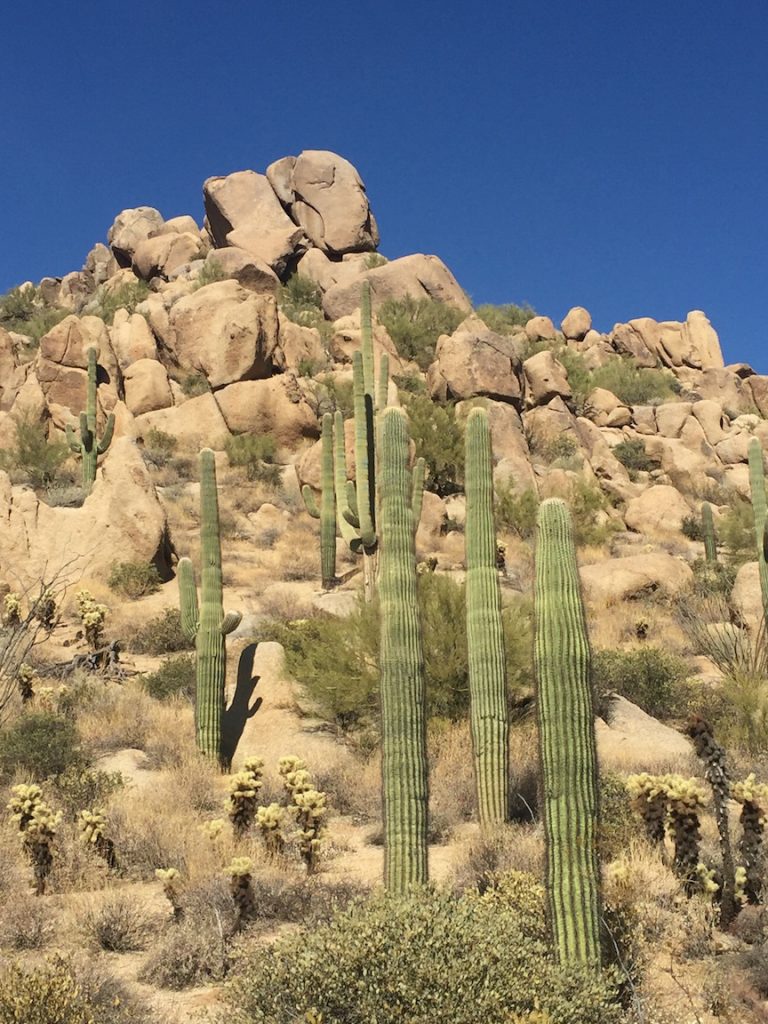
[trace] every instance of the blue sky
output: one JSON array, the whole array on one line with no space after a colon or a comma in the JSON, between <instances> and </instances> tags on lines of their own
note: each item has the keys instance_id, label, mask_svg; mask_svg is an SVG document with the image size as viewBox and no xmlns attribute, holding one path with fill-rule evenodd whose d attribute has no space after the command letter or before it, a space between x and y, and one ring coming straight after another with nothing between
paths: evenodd
<instances>
[{"instance_id":1,"label":"blue sky","mask_svg":"<svg viewBox=\"0 0 768 1024\"><path fill-rule=\"evenodd\" d=\"M694 307L706 310L720 335L727 361L746 360L767 373L765 290L768 249L768 12L764 0L645 2L401 2L210 2L167 0L65 4L42 0L9 10L3 23L0 136L0 292L21 281L77 269L123 207L156 205L166 217L189 212L202 221L201 184L206 177L248 167L261 170L278 157L310 148L335 149L354 163L364 179L382 233L381 251L392 257L420 250L441 255L476 302L527 302L558 321L572 304L586 305L600 330L639 315L678 320Z\"/></svg>"}]
</instances>

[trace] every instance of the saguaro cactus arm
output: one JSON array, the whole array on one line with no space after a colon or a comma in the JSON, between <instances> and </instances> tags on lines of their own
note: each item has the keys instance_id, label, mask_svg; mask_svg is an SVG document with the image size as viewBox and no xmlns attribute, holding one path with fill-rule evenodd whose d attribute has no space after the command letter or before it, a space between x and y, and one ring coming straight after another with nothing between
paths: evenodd
<instances>
[{"instance_id":1,"label":"saguaro cactus arm","mask_svg":"<svg viewBox=\"0 0 768 1024\"><path fill-rule=\"evenodd\" d=\"M416 532L420 521L422 512L424 488L426 471L426 463L424 458L421 457L415 460L412 471L412 486L411 499L414 529Z\"/></svg>"},{"instance_id":2,"label":"saguaro cactus arm","mask_svg":"<svg viewBox=\"0 0 768 1024\"><path fill-rule=\"evenodd\" d=\"M192 640L196 637L199 626L199 613L196 582L193 565L189 558L184 557L179 560L177 571L180 601L180 612L182 628L188 639Z\"/></svg>"},{"instance_id":3,"label":"saguaro cactus arm","mask_svg":"<svg viewBox=\"0 0 768 1024\"><path fill-rule=\"evenodd\" d=\"M705 549L705 560L709 563L715 563L718 561L716 541L711 504L704 502L701 509L703 538Z\"/></svg>"},{"instance_id":4,"label":"saguaro cactus arm","mask_svg":"<svg viewBox=\"0 0 768 1024\"><path fill-rule=\"evenodd\" d=\"M766 494L762 445L757 438L752 438L748 450L749 478L755 528L755 538L758 562L763 611L764 618L768 621L768 564L766 560L764 539L767 520Z\"/></svg>"},{"instance_id":5,"label":"saguaro cactus arm","mask_svg":"<svg viewBox=\"0 0 768 1024\"><path fill-rule=\"evenodd\" d=\"M547 891L549 914L557 956L561 963L600 963L600 891L597 849L598 817L598 778L589 644L571 523L566 505L559 499L547 499L540 505L536 549L535 606L535 661L547 863Z\"/></svg>"},{"instance_id":6,"label":"saguaro cactus arm","mask_svg":"<svg viewBox=\"0 0 768 1024\"><path fill-rule=\"evenodd\" d=\"M79 454L82 458L83 488L89 491L95 479L98 455L103 454L111 443L115 421L114 414L110 413L106 421L104 433L99 441L96 436L97 398L97 351L92 346L88 351L88 362L86 404L86 410L80 413L79 422L79 439L71 425L66 426L66 437L71 450Z\"/></svg>"}]
</instances>

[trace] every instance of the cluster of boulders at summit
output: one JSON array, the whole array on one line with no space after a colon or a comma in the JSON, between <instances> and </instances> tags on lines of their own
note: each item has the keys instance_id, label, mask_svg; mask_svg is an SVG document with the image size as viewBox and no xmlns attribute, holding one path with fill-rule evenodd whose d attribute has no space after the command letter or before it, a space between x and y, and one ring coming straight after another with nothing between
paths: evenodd
<instances>
[{"instance_id":1,"label":"cluster of boulders at summit","mask_svg":"<svg viewBox=\"0 0 768 1024\"><path fill-rule=\"evenodd\" d=\"M43 337L31 360L29 339L0 329L0 448L12 447L19 415L44 422L52 439L74 423L85 405L87 350L96 347L100 369L99 420L115 413L115 441L101 463L95 487L81 509L53 508L0 472L0 564L26 565L32 574L63 548L95 570L103 569L119 549L123 557L158 561L170 572L171 548L163 506L152 485L139 447L152 427L174 435L184 444L209 446L220 452L233 433L271 433L277 443L277 458L299 482L317 487L319 419L328 405L328 390L319 378L350 379L352 354L359 346L361 284L369 281L374 314L387 299L426 298L452 306L464 315L455 331L438 339L433 363L424 376L426 391L435 401L454 401L459 420L479 398L488 408L493 435L496 481L520 492L530 487L539 497L561 492L576 475L597 483L617 501L604 515L620 520L628 544L680 535L680 525L713 482L748 494L747 447L752 436L768 442L768 379L744 364L725 366L716 331L702 311L691 311L681 322L636 318L599 333L586 309L574 306L557 327L548 316L536 315L510 334L497 334L480 318L448 267L436 255L414 254L387 260L378 253L379 232L362 180L351 163L330 151L308 151L273 162L263 174L249 169L205 181L203 224L186 214L168 219L151 207L123 210L77 271L38 283L44 303L70 312ZM547 347L526 358L531 342L558 343L580 354L590 371L625 356L641 368L666 368L674 377L678 394L663 403L628 406L609 390L596 387L578 409L566 368ZM319 291L326 330L292 321L278 303L278 288L295 274L310 280ZM673 587L685 583L687 565L670 555L632 551L623 558L647 586L649 572ZM143 281L149 291L132 313L120 308L108 326L98 314L103 300ZM655 468L632 476L612 452L621 441L640 438ZM420 544L435 544L448 500L456 519L456 500L427 495ZM398 353L384 326L375 324L375 349L389 354L392 374L416 376L422 371ZM567 438L568 465L541 458L541 453ZM354 455L349 435L348 467L354 472ZM198 378L203 387L190 389L189 378ZM606 577L603 572L592 585L599 590Z\"/></svg>"}]
</instances>

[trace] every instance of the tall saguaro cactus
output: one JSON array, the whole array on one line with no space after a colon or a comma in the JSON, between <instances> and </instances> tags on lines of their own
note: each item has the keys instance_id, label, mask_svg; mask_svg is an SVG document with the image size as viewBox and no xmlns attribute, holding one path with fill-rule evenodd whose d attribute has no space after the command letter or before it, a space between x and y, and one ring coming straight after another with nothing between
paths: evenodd
<instances>
[{"instance_id":1,"label":"tall saguaro cactus","mask_svg":"<svg viewBox=\"0 0 768 1024\"><path fill-rule=\"evenodd\" d=\"M767 517L766 494L762 446L758 438L753 438L748 449L748 457L750 488L755 527L755 536L758 559L760 584L764 619L768 625L768 565L766 561L766 521Z\"/></svg>"},{"instance_id":2,"label":"tall saguaro cactus","mask_svg":"<svg viewBox=\"0 0 768 1024\"><path fill-rule=\"evenodd\" d=\"M503 823L508 817L509 791L508 723L504 639L501 614L501 601L496 562L496 535L493 512L493 487L491 437L486 411L474 408L469 414L466 427L465 489L466 497L466 605L471 724L479 815L482 828L486 830Z\"/></svg>"},{"instance_id":3,"label":"tall saguaro cactus","mask_svg":"<svg viewBox=\"0 0 768 1024\"><path fill-rule=\"evenodd\" d=\"M335 584L336 548L336 517L334 475L334 452L333 419L329 412L323 416L322 429L321 485L321 503L319 509L311 489L307 484L301 489L306 508L311 517L320 520L320 541L322 586L328 590Z\"/></svg>"},{"instance_id":4,"label":"tall saguaro cactus","mask_svg":"<svg viewBox=\"0 0 768 1024\"><path fill-rule=\"evenodd\" d=\"M547 869L547 901L556 952L560 963L600 963L600 889L597 851L598 815L598 778L589 644L570 515L564 501L549 498L540 505L536 546L535 611L535 663L537 686L537 710L542 770Z\"/></svg>"},{"instance_id":5,"label":"tall saguaro cactus","mask_svg":"<svg viewBox=\"0 0 768 1024\"><path fill-rule=\"evenodd\" d=\"M701 509L702 524L702 528L705 551L705 560L708 564L712 565L718 562L716 540L712 510L711 505L707 502L703 502Z\"/></svg>"},{"instance_id":6,"label":"tall saguaro cactus","mask_svg":"<svg viewBox=\"0 0 768 1024\"><path fill-rule=\"evenodd\" d=\"M70 449L82 457L82 473L83 487L86 492L90 491L95 480L98 456L107 451L112 440L115 418L113 412L108 415L102 439L98 440L96 435L97 423L97 353L95 348L90 347L87 354L88 361L87 382L86 410L80 413L79 426L79 438L71 425L66 426L66 436Z\"/></svg>"},{"instance_id":7,"label":"tall saguaro cactus","mask_svg":"<svg viewBox=\"0 0 768 1024\"><path fill-rule=\"evenodd\" d=\"M385 831L385 884L389 890L402 894L412 885L426 883L428 875L427 852L427 820L428 786L426 740L426 697L421 627L418 610L412 498L413 481L408 469L408 431L404 413L395 407L384 411L380 425L381 545L379 587L380 611L380 658L382 726L382 763Z\"/></svg>"},{"instance_id":8,"label":"tall saguaro cactus","mask_svg":"<svg viewBox=\"0 0 768 1024\"><path fill-rule=\"evenodd\" d=\"M196 642L196 693L195 716L197 747L204 755L221 763L223 759L222 740L222 724L225 706L226 662L225 636L236 628L242 618L239 612L223 612L223 598L219 515L214 452L204 448L200 453L201 538L201 582L199 607L193 566L188 558L180 559L178 569L182 625L186 635Z\"/></svg>"}]
</instances>

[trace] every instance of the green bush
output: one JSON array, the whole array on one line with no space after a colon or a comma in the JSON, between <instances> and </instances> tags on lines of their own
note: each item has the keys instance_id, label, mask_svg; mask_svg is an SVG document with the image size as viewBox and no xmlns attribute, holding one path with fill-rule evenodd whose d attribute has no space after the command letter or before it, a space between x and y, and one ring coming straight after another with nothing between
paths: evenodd
<instances>
[{"instance_id":1,"label":"green bush","mask_svg":"<svg viewBox=\"0 0 768 1024\"><path fill-rule=\"evenodd\" d=\"M539 502L538 496L532 488L528 488L518 494L509 486L503 485L496 489L495 508L495 514L497 529L513 531L523 539L530 539L535 533Z\"/></svg>"},{"instance_id":2,"label":"green bush","mask_svg":"<svg viewBox=\"0 0 768 1024\"><path fill-rule=\"evenodd\" d=\"M210 262L206 261L199 271L193 283L193 291L211 284L227 279L227 274L218 262Z\"/></svg>"},{"instance_id":3,"label":"green bush","mask_svg":"<svg viewBox=\"0 0 768 1024\"><path fill-rule=\"evenodd\" d=\"M388 262L387 258L377 252L372 252L367 254L365 261L365 267L369 270L378 268L387 264Z\"/></svg>"},{"instance_id":4,"label":"green bush","mask_svg":"<svg viewBox=\"0 0 768 1024\"><path fill-rule=\"evenodd\" d=\"M196 683L195 657L191 655L181 655L165 661L157 671L144 677L143 686L150 695L156 699L163 700L169 699L178 695L194 701Z\"/></svg>"},{"instance_id":5,"label":"green bush","mask_svg":"<svg viewBox=\"0 0 768 1024\"><path fill-rule=\"evenodd\" d=\"M149 296L150 292L148 283L138 280L127 282L116 288L108 288L101 286L93 302L88 304L88 312L101 318L106 324L111 325L118 309L126 309L129 314L133 314L137 306Z\"/></svg>"},{"instance_id":6,"label":"green bush","mask_svg":"<svg viewBox=\"0 0 768 1024\"><path fill-rule=\"evenodd\" d=\"M612 449L613 454L624 467L628 470L630 479L635 480L638 472L649 472L657 467L658 463L647 454L643 439L639 438L628 438L622 441Z\"/></svg>"},{"instance_id":7,"label":"green bush","mask_svg":"<svg viewBox=\"0 0 768 1024\"><path fill-rule=\"evenodd\" d=\"M414 394L407 397L405 404L408 415L410 434L416 448L416 456L426 460L425 489L444 497L461 490L464 476L464 455L465 447L463 431L456 418L454 406L434 403L424 394Z\"/></svg>"},{"instance_id":8,"label":"green bush","mask_svg":"<svg viewBox=\"0 0 768 1024\"><path fill-rule=\"evenodd\" d=\"M405 898L379 894L336 915L332 922L270 944L246 943L226 992L239 1024L293 1024L301 1020L323 1020L359 1024L508 1024L513 1015L543 1011L551 1020L584 1024L616 1024L620 1019L613 986L607 978L571 968L558 968L544 938L544 917L541 896L531 899L532 878L515 900L467 894L455 897L439 891L417 890Z\"/></svg>"},{"instance_id":9,"label":"green bush","mask_svg":"<svg viewBox=\"0 0 768 1024\"><path fill-rule=\"evenodd\" d=\"M630 798L624 779L616 773L600 769L599 781L600 824L598 838L598 846L601 860L607 862L614 860L623 852L627 850L633 841L641 839L643 832L639 816L633 812Z\"/></svg>"},{"instance_id":10,"label":"green bush","mask_svg":"<svg viewBox=\"0 0 768 1024\"><path fill-rule=\"evenodd\" d=\"M452 334L465 317L464 313L452 307L428 298L417 299L407 296L402 299L389 299L380 306L377 313L377 319L387 329L400 357L416 362L422 370L426 369L434 359L436 342L441 334Z\"/></svg>"},{"instance_id":11,"label":"green bush","mask_svg":"<svg viewBox=\"0 0 768 1024\"><path fill-rule=\"evenodd\" d=\"M178 445L178 438L174 435L155 428L150 428L144 439L143 458L158 469L164 467L175 455Z\"/></svg>"},{"instance_id":12,"label":"green bush","mask_svg":"<svg viewBox=\"0 0 768 1024\"><path fill-rule=\"evenodd\" d=\"M14 448L0 452L0 468L9 471L18 471L35 489L49 487L55 480L60 469L69 456L69 448L65 442L48 441L45 425L32 416L24 414L15 420L14 427L16 438Z\"/></svg>"},{"instance_id":13,"label":"green bush","mask_svg":"<svg viewBox=\"0 0 768 1024\"><path fill-rule=\"evenodd\" d=\"M672 399L679 390L679 384L672 374L664 370L638 368L631 359L615 358L595 370L592 374L592 387L600 387L612 392L625 406L640 405L665 402Z\"/></svg>"},{"instance_id":14,"label":"green bush","mask_svg":"<svg viewBox=\"0 0 768 1024\"><path fill-rule=\"evenodd\" d=\"M593 658L593 679L601 712L609 712L609 694L616 692L636 704L649 714L658 718L667 718L682 714L686 710L690 694L689 675L686 664L683 660L656 647L642 647L631 651L613 650L596 651Z\"/></svg>"},{"instance_id":15,"label":"green bush","mask_svg":"<svg viewBox=\"0 0 768 1024\"><path fill-rule=\"evenodd\" d=\"M11 725L0 731L0 776L8 778L18 771L25 773L35 782L41 782L48 778L57 776L68 770L84 767L85 758L80 748L78 733L73 722L57 714L40 711L24 714Z\"/></svg>"},{"instance_id":16,"label":"green bush","mask_svg":"<svg viewBox=\"0 0 768 1024\"><path fill-rule=\"evenodd\" d=\"M69 817L74 819L81 810L103 806L112 795L124 786L125 780L120 772L111 772L74 766L68 768L56 777L54 784L55 791L59 801Z\"/></svg>"},{"instance_id":17,"label":"green bush","mask_svg":"<svg viewBox=\"0 0 768 1024\"><path fill-rule=\"evenodd\" d=\"M334 374L327 374L319 379L327 394L327 398L321 397L320 413L340 411L345 420L352 418L354 413L353 383L351 379L345 380L339 380Z\"/></svg>"},{"instance_id":18,"label":"green bush","mask_svg":"<svg viewBox=\"0 0 768 1024\"><path fill-rule=\"evenodd\" d=\"M735 567L757 558L755 539L754 516L750 501L738 494L732 493L726 512L722 515L718 523L718 532L719 538L726 550L729 562Z\"/></svg>"},{"instance_id":19,"label":"green bush","mask_svg":"<svg viewBox=\"0 0 768 1024\"><path fill-rule=\"evenodd\" d=\"M180 611L176 608L169 608L145 624L134 631L128 642L129 649L135 653L157 655L175 653L192 649L195 641L189 639L182 629Z\"/></svg>"},{"instance_id":20,"label":"green bush","mask_svg":"<svg viewBox=\"0 0 768 1024\"><path fill-rule=\"evenodd\" d=\"M528 343L523 354L524 359L545 350L549 350L565 369L572 394L572 403L577 414L583 414L586 398L594 386L592 374L583 356L568 347L560 340L554 341L541 340Z\"/></svg>"},{"instance_id":21,"label":"green bush","mask_svg":"<svg viewBox=\"0 0 768 1024\"><path fill-rule=\"evenodd\" d=\"M288 670L304 686L325 712L344 729L366 721L377 706L379 625L377 605L361 603L355 612L345 619L325 615L286 623L267 623L261 629L258 639L279 641L285 647ZM457 718L466 713L469 699L464 588L448 576L429 573L419 576L419 604L422 622L428 709L429 716ZM510 692L517 692L529 678L531 669L530 632L531 610L527 602L521 600L503 610L507 670Z\"/></svg>"},{"instance_id":22,"label":"green bush","mask_svg":"<svg viewBox=\"0 0 768 1024\"><path fill-rule=\"evenodd\" d=\"M515 328L523 327L533 317L537 315L534 309L527 304L521 306L513 304L494 305L486 303L476 307L475 312L483 321L489 329L499 334L510 334Z\"/></svg>"},{"instance_id":23,"label":"green bush","mask_svg":"<svg viewBox=\"0 0 768 1024\"><path fill-rule=\"evenodd\" d=\"M206 376L201 372L193 372L184 377L180 382L183 393L190 398L199 396L206 393L210 392L211 388Z\"/></svg>"},{"instance_id":24,"label":"green bush","mask_svg":"<svg viewBox=\"0 0 768 1024\"><path fill-rule=\"evenodd\" d=\"M318 329L326 341L332 333L332 324L325 319L322 307L322 291L311 279L295 273L288 281L279 288L277 295L278 304L283 313L293 322L306 327Z\"/></svg>"},{"instance_id":25,"label":"green bush","mask_svg":"<svg viewBox=\"0 0 768 1024\"><path fill-rule=\"evenodd\" d=\"M239 434L227 439L225 449L230 465L244 468L248 480L261 482L271 486L279 486L281 482L280 468L273 463L277 443L271 434Z\"/></svg>"},{"instance_id":26,"label":"green bush","mask_svg":"<svg viewBox=\"0 0 768 1024\"><path fill-rule=\"evenodd\" d=\"M57 324L68 315L70 311L46 306L39 289L32 287L20 288L16 287L0 297L0 326L7 331L22 334L37 342Z\"/></svg>"},{"instance_id":27,"label":"green bush","mask_svg":"<svg viewBox=\"0 0 768 1024\"><path fill-rule=\"evenodd\" d=\"M580 450L578 443L574 437L567 433L561 433L551 438L534 443L534 451L545 463L552 464L559 462L570 463Z\"/></svg>"},{"instance_id":28,"label":"green bush","mask_svg":"<svg viewBox=\"0 0 768 1024\"><path fill-rule=\"evenodd\" d=\"M141 597L154 593L160 589L161 581L157 568L146 562L130 562L113 563L107 582L111 590L131 600L135 600Z\"/></svg>"}]
</instances>

